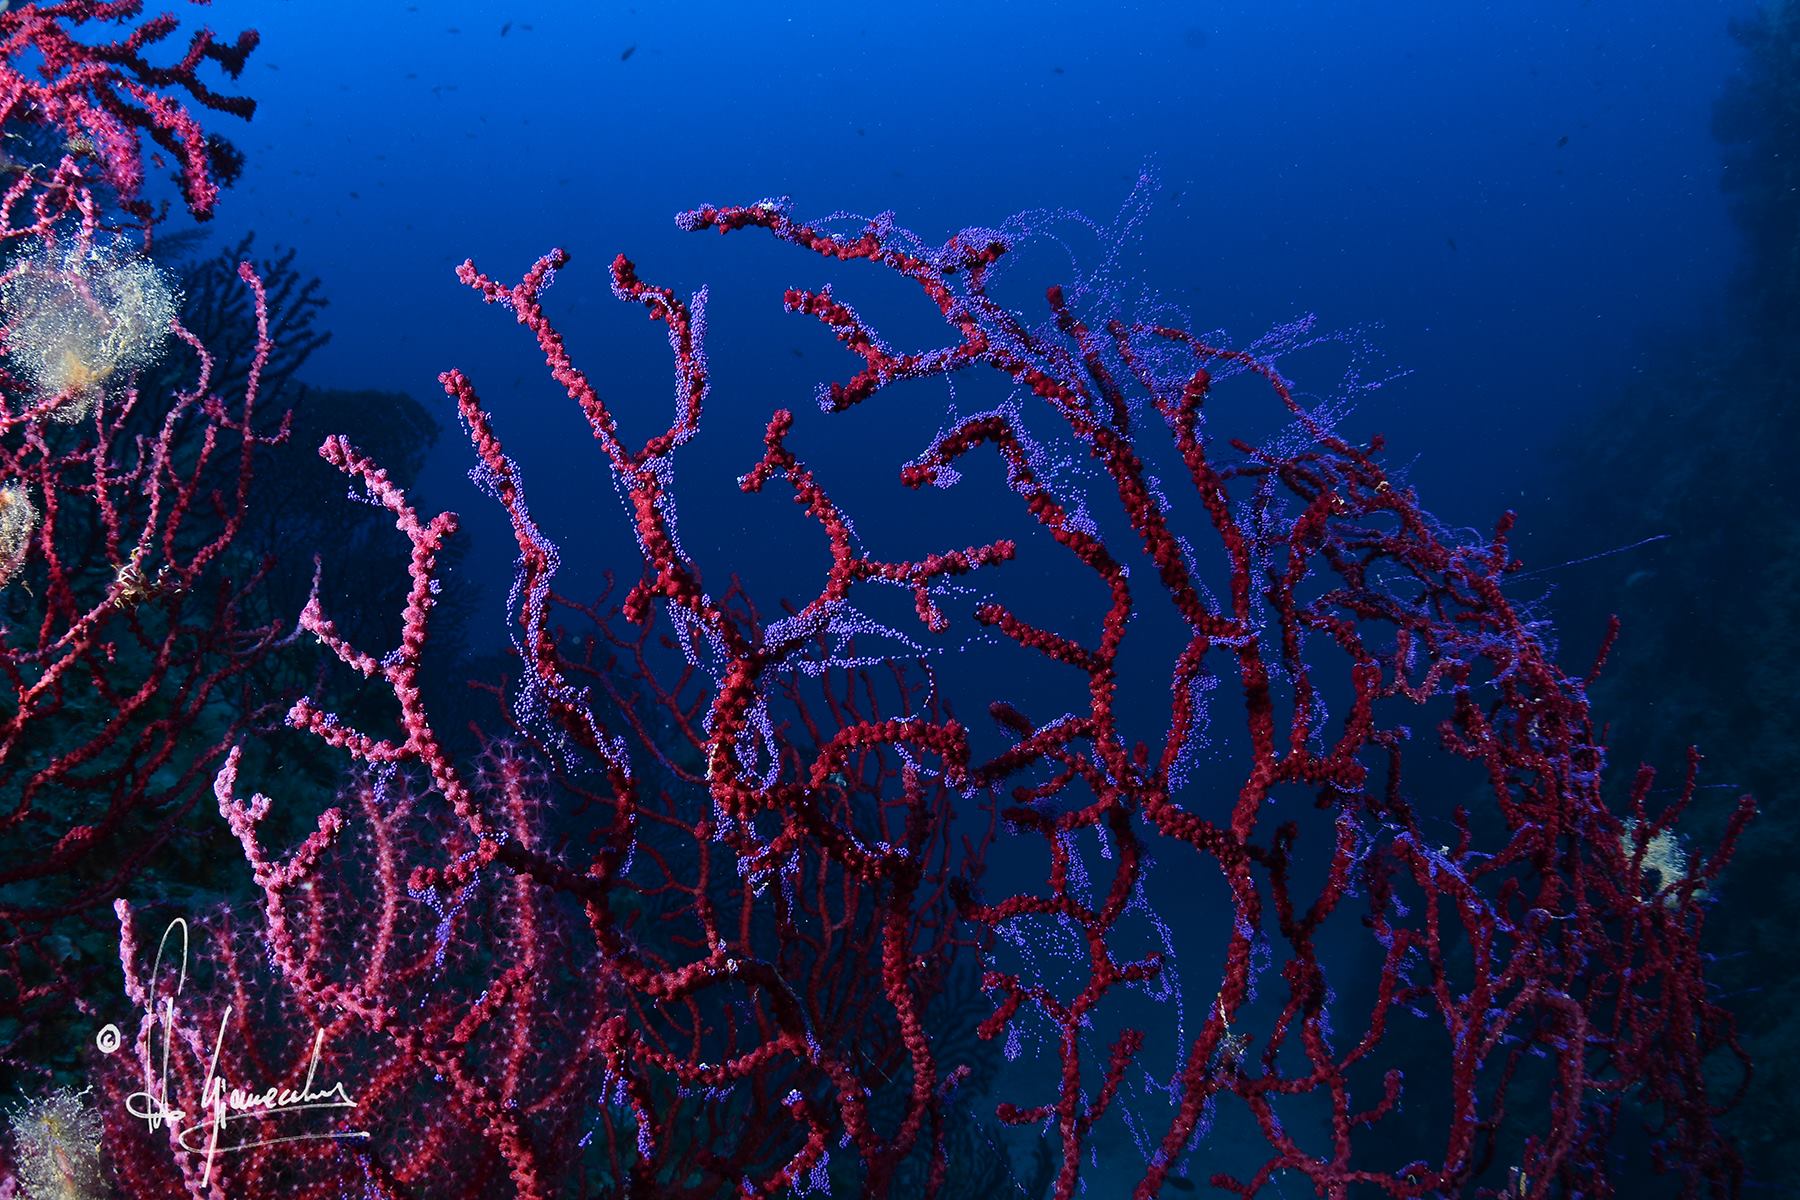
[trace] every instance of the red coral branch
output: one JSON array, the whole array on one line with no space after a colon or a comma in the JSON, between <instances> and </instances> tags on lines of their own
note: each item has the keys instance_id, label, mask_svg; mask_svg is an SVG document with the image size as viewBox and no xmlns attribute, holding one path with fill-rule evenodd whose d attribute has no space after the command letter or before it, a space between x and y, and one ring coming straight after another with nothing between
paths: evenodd
<instances>
[{"instance_id":1,"label":"red coral branch","mask_svg":"<svg viewBox=\"0 0 1800 1200\"><path fill-rule=\"evenodd\" d=\"M394 697L393 728L301 700L288 719L370 771L279 854L263 841L273 801L236 798L236 753L218 777L218 800L259 886L271 979L227 951L227 987L272 995L280 1022L240 1022L258 1061L290 1062L293 1023L399 1116L383 1131L343 1116L323 1149L247 1152L228 1169L241 1195L280 1175L321 1196L371 1184L384 1195L552 1194L582 1188L700 1197L850 1187L869 1195L938 1195L949 1178L958 1089L976 1069L965 1036L1045 1047L1052 1062L1036 1084L1001 1072L992 1118L1056 1135L1056 1200L1074 1196L1111 1126L1137 1142L1135 1196L1149 1200L1176 1176L1248 1199L1298 1177L1318 1196L1613 1196L1612 1137L1622 1120L1643 1117L1661 1169L1689 1195L1735 1195L1741 1171L1706 1082L1715 1051L1742 1057L1729 1016L1707 993L1700 947L1707 898L1754 808L1746 798L1717 850L1684 863L1674 824L1694 795L1697 758L1674 804L1652 814L1643 773L1620 814L1605 799L1606 751L1582 678L1558 667L1542 621L1509 591L1511 515L1473 544L1445 532L1382 461L1289 387L1272 343L1237 351L1130 312L1100 275L1049 288L1036 319L1004 307L990 287L1034 230L1022 220L929 247L883 218L837 233L768 203L687 213L684 228L757 229L823 258L875 266L910 281L947 326L944 346L898 351L830 290L788 289L786 308L817 320L861 365L818 396L827 413L871 402L895 385L985 370L1010 388L993 409L958 413L899 477L914 489L992 468L1015 496L1014 512L965 511L977 530L920 557L885 557L863 544L787 409L775 410L740 490L754 496L779 479L824 537L817 591L775 613L683 547L673 467L711 400L702 293L687 302L615 259L612 290L667 328L676 384L669 422L640 442L580 368L542 305L560 250L508 286L464 263L458 278L531 331L552 375L584 413L642 559L620 601L575 602L554 590L562 553L530 513L522 477L470 379L443 374L478 456L477 479L508 515L518 553L516 646L522 678L475 760L457 752L419 683L452 515L425 518L379 466L336 437L320 452L390 514L412 549L399 646L383 654L350 642L314 597L301 622L345 668ZM921 643L868 652L887 631L858 607L877 585L906 589L927 638L963 632L957 608L969 582L993 585L967 608L974 634L1013 665L976 679L932 668ZM1034 618L1001 588L1027 542L1056 556L1100 599L1096 612ZM975 960L992 1003L985 1016L942 1004L956 961ZM979 757L949 694L993 718L997 748ZM1000 821L1009 860L1047 860L1041 880L985 871ZM1259 397L1280 428L1255 443L1228 433ZM1126 686L1130 656L1157 663L1167 690ZM128 924L125 957L139 1004L153 1000ZM137 1143L143 1177L193 1171ZM1219 732L1212 697L1231 689L1244 724ZM1071 679L1081 704L1060 713L1043 698ZM1216 1120L1238 1122L1231 1146L1202 1141ZM204 1065L188 1050L178 1076L191 1093ZM1221 898L1211 913L1178 894L1205 886Z\"/></svg>"}]
</instances>

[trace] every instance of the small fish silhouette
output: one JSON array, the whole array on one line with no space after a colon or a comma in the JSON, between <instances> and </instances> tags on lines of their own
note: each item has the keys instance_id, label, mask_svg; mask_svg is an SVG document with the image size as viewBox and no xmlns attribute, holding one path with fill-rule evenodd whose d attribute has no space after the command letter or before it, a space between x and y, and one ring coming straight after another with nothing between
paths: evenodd
<instances>
[{"instance_id":1,"label":"small fish silhouette","mask_svg":"<svg viewBox=\"0 0 1800 1200\"><path fill-rule=\"evenodd\" d=\"M629 60L636 51L637 47L634 44L626 48L620 55L620 62Z\"/></svg>"}]
</instances>

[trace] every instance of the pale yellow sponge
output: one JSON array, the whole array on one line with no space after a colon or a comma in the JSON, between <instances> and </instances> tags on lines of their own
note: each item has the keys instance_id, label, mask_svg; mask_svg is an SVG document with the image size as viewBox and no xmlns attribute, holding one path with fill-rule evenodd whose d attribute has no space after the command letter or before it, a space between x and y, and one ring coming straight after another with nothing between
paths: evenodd
<instances>
[{"instance_id":1,"label":"pale yellow sponge","mask_svg":"<svg viewBox=\"0 0 1800 1200\"><path fill-rule=\"evenodd\" d=\"M1688 862L1686 853L1672 830L1663 829L1647 840L1641 867L1642 880L1640 893L1645 899L1658 895L1666 906L1678 907L1682 898L1672 889L1688 875ZM1635 853L1638 822L1631 817L1623 822L1622 847L1628 856ZM1696 898L1705 898L1705 888L1697 888L1694 893Z\"/></svg>"},{"instance_id":2,"label":"pale yellow sponge","mask_svg":"<svg viewBox=\"0 0 1800 1200\"><path fill-rule=\"evenodd\" d=\"M3 588L15 578L23 567L31 538L39 523L40 516L23 485L14 481L0 485L0 588Z\"/></svg>"},{"instance_id":3,"label":"pale yellow sponge","mask_svg":"<svg viewBox=\"0 0 1800 1200\"><path fill-rule=\"evenodd\" d=\"M99 1200L107 1194L100 1170L101 1121L96 1111L86 1102L86 1093L63 1087L42 1099L29 1101L8 1114L21 1200Z\"/></svg>"},{"instance_id":4,"label":"pale yellow sponge","mask_svg":"<svg viewBox=\"0 0 1800 1200\"><path fill-rule=\"evenodd\" d=\"M11 367L35 386L42 400L55 400L49 417L62 423L83 420L92 410L104 387L114 376L139 371L155 362L165 348L180 301L179 292L159 266L124 245L42 244L10 266L0 280L0 322Z\"/></svg>"}]
</instances>

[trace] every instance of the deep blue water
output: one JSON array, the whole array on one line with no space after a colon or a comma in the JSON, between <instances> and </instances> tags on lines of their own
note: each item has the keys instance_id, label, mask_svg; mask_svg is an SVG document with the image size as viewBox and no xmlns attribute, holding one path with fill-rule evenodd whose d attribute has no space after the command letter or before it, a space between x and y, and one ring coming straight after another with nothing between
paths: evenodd
<instances>
[{"instance_id":1,"label":"deep blue water","mask_svg":"<svg viewBox=\"0 0 1800 1200\"><path fill-rule=\"evenodd\" d=\"M1146 240L1145 283L1241 344L1304 312L1331 330L1365 326L1397 382L1363 398L1357 428L1386 431L1431 506L1454 522L1485 525L1506 505L1555 521L1555 499L1521 493L1535 455L1641 364L1659 329L1696 320L1715 307L1735 250L1707 126L1712 102L1737 58L1726 31L1731 4L1632 2L1348 6L1322 3L1070 4L751 5L368 3L347 7L221 0L212 19L221 30L252 24L265 34L246 79L261 106L251 127L231 131L250 159L216 225L301 249L300 265L324 280L333 340L306 372L317 383L402 390L444 409L434 377L449 365L467 370L497 409L543 503L580 503L581 431L523 333L454 282L452 268L466 257L510 280L552 245L575 254L551 301L579 358L616 403L637 388L661 411L668 380L660 340L607 296L605 264L625 251L660 285L714 288L712 352L721 400L806 406L810 386L845 360L798 317L748 324L776 307L780 288L826 277L798 256L678 233L670 218L690 206L791 195L798 216L889 210L930 241L1034 207L1063 207L1111 218L1146 165L1163 185ZM447 437L433 460L431 498L479 521L460 439Z\"/></svg>"}]
</instances>

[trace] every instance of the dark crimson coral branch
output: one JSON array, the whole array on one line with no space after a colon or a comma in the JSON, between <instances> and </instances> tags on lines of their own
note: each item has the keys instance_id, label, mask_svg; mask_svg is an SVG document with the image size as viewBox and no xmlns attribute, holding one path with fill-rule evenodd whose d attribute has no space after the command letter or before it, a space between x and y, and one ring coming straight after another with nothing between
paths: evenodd
<instances>
[{"instance_id":1,"label":"dark crimson coral branch","mask_svg":"<svg viewBox=\"0 0 1800 1200\"><path fill-rule=\"evenodd\" d=\"M143 196L145 138L177 159L176 177L190 211L202 220L213 213L221 175L233 175L240 161L228 144L205 132L187 104L248 119L256 108L252 99L218 93L200 75L209 62L235 80L259 40L255 30L245 30L234 42L221 42L209 28L197 30L177 60L158 66L145 55L179 28L177 16L166 13L134 25L117 41L91 41L76 35L96 24L133 22L143 14L142 0L63 0L55 3L13 3L0 15L0 121L22 145L10 145L5 152L20 176L5 200L8 215L22 196L35 187L64 204L76 192L103 183L123 209L148 225L153 211ZM19 136L22 129L40 129L50 136L41 147ZM19 66L34 54L36 79ZM48 154L47 163L33 163L26 154Z\"/></svg>"},{"instance_id":2,"label":"dark crimson coral branch","mask_svg":"<svg viewBox=\"0 0 1800 1200\"><path fill-rule=\"evenodd\" d=\"M1022 224L960 237L933 252L882 220L840 235L794 222L778 203L689 212L684 229L757 229L826 258L869 262L915 282L956 338L929 353L897 353L829 291L788 290L788 309L817 318L865 367L820 395L828 411L868 402L891 384L986 367L1013 382L1015 403L955 423L901 477L912 486L942 482L966 455L992 445L1027 516L1100 584L1110 603L1089 636L1034 626L997 601L974 614L1031 657L1085 677L1088 711L1064 714L995 710L1017 741L971 777L1028 799L1007 818L1047 841L1053 868L1046 888L967 905L968 918L1001 932L1039 915L1074 924L1091 960L1088 981L1070 990L991 972L999 1009L982 1033L994 1037L1036 1009L1061 1060L1061 1085L1049 1104L1000 1109L1003 1120L1052 1123L1064 1145L1056 1196L1072 1195L1088 1130L1115 1099L1141 1035L1124 1028L1102 1067L1084 1060L1085 1033L1112 992L1155 977L1167 964L1126 960L1112 944L1144 881L1144 849L1213 861L1234 903L1215 997L1200 995L1207 1018L1168 1081L1179 1097L1137 1191L1152 1196L1173 1166L1205 1161L1192 1142L1203 1118L1229 1097L1244 1103L1269 1142L1269 1158L1247 1179L1214 1174L1213 1185L1249 1197L1280 1173L1303 1173L1320 1196L1373 1185L1392 1197L1460 1192L1488 1169L1500 1129L1518 1129L1526 1139L1509 1184L1525 1194L1606 1188L1605 1143L1626 1095L1654 1114L1686 1191L1735 1189L1737 1161L1714 1127L1701 1064L1713 1048L1737 1048L1726 1016L1707 998L1695 948L1702 917L1694 899L1726 859L1752 809L1745 799L1719 850L1671 888L1645 889L1643 815L1624 825L1601 798L1604 753L1581 680L1554 665L1534 619L1506 594L1508 515L1487 546L1456 545L1375 460L1298 403L1269 360L1204 344L1182 329L1132 321L1097 284L1080 288L1092 319L1061 286L1047 289L1048 321L1036 324L992 300L987 283L1003 256L1032 232ZM1449 1060L1452 1105L1443 1159L1389 1173L1358 1167L1357 1139L1392 1113L1403 1086L1394 1072L1368 1108L1353 1105L1352 1074L1382 1049L1395 1007L1434 1006L1456 1049ZM1435 707L1444 749L1474 765L1493 809L1477 818L1493 845L1478 847L1460 807L1455 846L1433 844L1399 774L1406 707ZM1145 585L1127 567L1139 555L1189 631L1168 653L1169 706L1160 747L1132 744L1123 728L1151 697L1120 695L1117 666ZM1335 1047L1315 935L1353 894L1365 895L1383 981L1363 1034ZM1215 798L1184 784L1202 717L1194 700L1217 678L1236 678L1248 727L1234 794ZM1131 538L1109 539L1079 510L1099 498L1043 478L1028 400L1061 427L1060 444L1100 464ZM1254 447L1209 426L1204 413L1219 377L1259 377L1294 424L1273 442ZM1314 788L1318 806L1336 812L1323 884L1301 911L1290 866L1305 833L1297 821L1266 828L1278 788ZM1256 954L1285 941L1287 1001L1246 1039ZM1505 1109L1509 1084L1527 1054L1548 1054L1558 1070L1540 1122ZM1159 424L1205 520L1176 533L1177 501L1162 493L1149 467ZM1335 1115L1317 1151L1277 1116L1283 1097L1322 1092ZM1452 946L1435 925L1439 903L1449 905L1476 955L1473 986L1459 993L1446 984ZM1112 880L1085 899L1076 836L1091 829L1113 840ZM1229 585L1217 601L1196 584L1200 533L1210 534ZM1311 661L1336 657L1349 669L1330 682ZM1418 929L1402 919L1424 907L1434 920ZM1400 880L1422 895L1402 907ZM1326 698L1347 706L1328 722Z\"/></svg>"},{"instance_id":3,"label":"dark crimson coral branch","mask_svg":"<svg viewBox=\"0 0 1800 1200\"><path fill-rule=\"evenodd\" d=\"M176 836L232 741L269 717L244 683L277 641L278 626L247 614L268 565L237 551L257 455L285 436L286 418L258 404L271 346L264 280L246 264L230 283L248 295L229 389L214 379L215 351L178 320L173 285L139 252L155 215L143 194L147 158L168 150L191 212L207 216L233 158L225 144L203 130L195 109L249 117L251 102L217 93L201 77L210 64L235 77L257 38L249 31L230 44L201 29L170 63L151 61L179 23L169 14L142 22L139 2L13 3L0 12L0 344L0 741L0 1073L33 1084L70 1063L86 1041L111 902ZM140 388L141 374L173 347L172 389ZM117 39L90 36L115 24Z\"/></svg>"},{"instance_id":4,"label":"dark crimson coral branch","mask_svg":"<svg viewBox=\"0 0 1800 1200\"><path fill-rule=\"evenodd\" d=\"M1005 401L952 419L899 476L914 489L993 469L1016 499L1013 512L964 510L969 528L922 557L888 557L863 544L790 409L776 408L739 487L749 497L785 482L824 546L816 593L778 608L683 548L673 466L712 403L702 293L687 303L615 259L612 290L667 328L676 381L673 413L642 440L575 362L542 301L566 255L552 251L512 286L463 265L458 278L525 326L590 428L641 558L622 597L578 602L555 590L562 551L531 514L521 473L470 378L442 376L516 542L518 684L465 762L419 683L453 515L425 518L378 465L336 437L320 451L388 513L412 550L398 647L352 645L315 595L300 623L347 669L393 697L394 729L302 699L288 721L358 760L363 771L284 855L264 843L270 799L238 800L234 752L216 794L265 900L259 926L272 977L235 948L226 954L229 987L269 994L278 1022L238 1020L266 1062L325 1037L334 1072L375 1081L386 1123L295 1152L264 1148L228 1166L233 1194L255 1195L277 1178L309 1195L548 1195L612 1189L671 1196L784 1195L805 1189L938 1196L978 1154L965 1131L1034 1125L1056 1145L1052 1194L1128 1174L1144 1200L1178 1177L1251 1198L1295 1177L1320 1197L1612 1195L1617 1125L1638 1116L1685 1195L1733 1195L1740 1171L1706 1082L1713 1053L1740 1054L1729 1016L1707 995L1700 944L1706 900L1753 810L1746 798L1714 853L1685 862L1674 826L1697 784L1653 814L1644 772L1617 814L1603 796L1607 753L1582 678L1557 666L1537 616L1508 593L1510 515L1484 543L1452 539L1379 459L1290 389L1270 344L1234 351L1130 312L1107 277L1074 272L1033 317L996 301L991 284L1037 230L1024 218L930 247L886 220L808 227L769 203L687 213L685 229L761 230L823 258L871 265L911 282L948 327L945 345L901 352L829 289L785 291L786 308L818 321L861 365L818 396L827 413L873 402L894 385L986 370L1009 387ZM933 667L919 652L858 649L886 630L858 607L877 584L906 589L926 640L981 630L1013 665L979 678ZM1028 544L1063 561L1067 588L1098 597L1098 612L1033 620L1006 590L1009 566ZM979 1098L963 1091L998 1038L1050 1056L1040 1079L1001 1068ZM1009 859L1042 849L1042 882L986 871L1001 821ZM133 1169L166 1187L192 1170L136 1143ZM1281 428L1257 443L1231 434L1244 404L1262 402ZM987 1011L953 1003L959 962L979 969ZM981 758L955 711L989 713L998 747ZM1125 687L1126 654L1161 664L1163 688ZM1171 901L1166 878L1217 891L1219 910ZM1332 985L1323 964L1358 952L1366 978ZM1136 1142L1136 1158L1097 1157L1107 1125ZM1215 1147L1203 1135L1219 1119L1235 1120L1245 1139ZM1062 712L1040 699L1071 680L1081 703ZM176 1075L191 1092L206 1064L184 1051ZM1243 721L1227 733L1215 695L1230 691ZM1307 797L1315 814L1276 815L1282 798ZM1173 1027L1139 1028L1146 996ZM126 908L128 979L143 984Z\"/></svg>"},{"instance_id":5,"label":"dark crimson coral branch","mask_svg":"<svg viewBox=\"0 0 1800 1200\"><path fill-rule=\"evenodd\" d=\"M819 394L828 413L870 402L892 385L985 368L1012 385L1002 405L957 416L900 475L908 486L950 485L991 449L1018 512L968 511L968 543L904 561L865 548L821 472L800 458L792 411L776 409L742 492L785 481L826 551L817 594L769 621L724 566L706 569L682 548L672 466L711 402L700 296L687 303L614 261L613 292L667 327L677 383L670 422L637 446L544 312L543 290L568 257L553 251L510 287L465 264L458 277L527 328L594 435L642 557L618 605L572 601L553 589L562 554L529 511L522 478L469 378L443 375L479 456L476 478L509 515L517 548L519 686L475 775L453 759L417 682L449 515L423 520L377 466L334 438L321 451L387 508L414 549L400 647L382 656L346 643L315 601L302 621L346 666L393 692L400 733L376 734L301 702L289 719L411 789L403 810L427 832L370 863L388 891L403 874L437 924L405 935L439 961L461 950L462 988L434 988L424 1034L402 1034L385 1015L412 987L406 972L344 994L298 957L299 928L333 928L330 901L301 902L297 880L354 888L325 864L347 818L331 810L284 868L246 833L269 806L220 797L264 886L277 966L317 1028L355 1028L384 1078L496 1039L437 1078L481 1174L532 1196L580 1181L697 1196L847 1187L871 1195L937 1195L951 1179L959 1085L977 1068L967 1038L1038 1043L1053 1058L1048 1089L998 1073L986 1114L1055 1135L1054 1196L1068 1200L1086 1172L1130 1173L1145 1200L1178 1175L1248 1198L1293 1175L1320 1196L1612 1194L1614 1129L1636 1112L1686 1195L1733 1195L1740 1172L1706 1083L1713 1052L1739 1053L1729 1017L1707 994L1699 945L1706 898L1753 809L1746 798L1714 854L1685 863L1672 827L1696 786L1653 815L1645 772L1620 815L1604 801L1605 749L1581 678L1556 666L1537 617L1508 594L1510 515L1479 545L1454 541L1364 447L1295 397L1268 347L1222 349L1166 322L1135 321L1103 278L1050 287L1038 320L997 303L989 284L1034 228L1020 220L930 248L882 219L836 235L769 204L688 213L684 228L758 229L826 258L873 264L911 281L950 328L948 344L898 352L830 291L787 290L787 309L816 319L863 365ZM990 589L967 613L1016 655L1015 673L978 681L852 649L876 627L852 603L877 583L909 590L925 636L956 626L948 582L978 570ZM1057 552L1104 600L1095 617L1034 624L1004 598L1007 566L1028 537ZM1156 636L1140 612L1163 597L1181 632L1154 650L1167 691L1124 690L1122 656ZM457 1158L436 1142L410 1152L369 1141L356 1170L405 1183ZM1040 886L983 877L1000 818L1011 858L1040 843L1050 866ZM958 961L974 959L992 1003L987 1014L937 1005ZM1156 912L1170 868L1190 887L1215 879L1225 910ZM1260 393L1286 425L1256 445L1219 428ZM1013 698L1061 675L1078 680L1082 708L1035 711ZM980 762L950 704L989 711L1004 744ZM1369 985L1334 989L1322 962L1361 946ZM1263 1144L1209 1147L1203 1132L1231 1108ZM526 991L520 963L582 981L572 996ZM1093 1159L1104 1122L1137 1141L1137 1161ZM1231 685L1242 708L1242 733L1221 734L1211 695ZM1174 1031L1132 1025L1132 993L1156 998ZM990 819L963 841L954 800L980 801ZM314 936L336 973L357 972L355 949ZM505 894L541 917L519 926L480 898ZM1274 817L1282 793L1310 796L1317 819ZM586 930L544 938L542 920L579 910ZM554 1045L556 1069L503 1047ZM527 1094L532 1120L486 1116ZM1402 1114L1411 1089L1449 1101ZM1460 771L1468 805L1437 800ZM1419 1079L1422 1044L1439 1077ZM1417 745L1406 720L1437 728Z\"/></svg>"}]
</instances>

